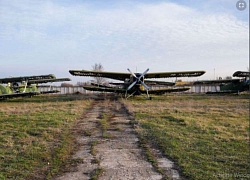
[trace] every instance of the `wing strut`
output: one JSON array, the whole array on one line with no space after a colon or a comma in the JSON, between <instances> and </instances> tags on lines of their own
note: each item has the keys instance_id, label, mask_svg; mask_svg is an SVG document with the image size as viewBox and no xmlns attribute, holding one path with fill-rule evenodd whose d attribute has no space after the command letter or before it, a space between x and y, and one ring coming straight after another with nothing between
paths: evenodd
<instances>
[{"instance_id":1,"label":"wing strut","mask_svg":"<svg viewBox=\"0 0 250 180\"><path fill-rule=\"evenodd\" d=\"M146 89L147 97L149 99L150 99L149 92L148 94L148 89Z\"/></svg>"},{"instance_id":2,"label":"wing strut","mask_svg":"<svg viewBox=\"0 0 250 180\"><path fill-rule=\"evenodd\" d=\"M127 99L135 94L136 91L134 91L131 95L130 93L127 97L127 89L126 91L125 98Z\"/></svg>"},{"instance_id":3,"label":"wing strut","mask_svg":"<svg viewBox=\"0 0 250 180\"><path fill-rule=\"evenodd\" d=\"M23 93L27 91L26 90L28 82L26 80L25 82L25 87L23 91Z\"/></svg>"}]
</instances>

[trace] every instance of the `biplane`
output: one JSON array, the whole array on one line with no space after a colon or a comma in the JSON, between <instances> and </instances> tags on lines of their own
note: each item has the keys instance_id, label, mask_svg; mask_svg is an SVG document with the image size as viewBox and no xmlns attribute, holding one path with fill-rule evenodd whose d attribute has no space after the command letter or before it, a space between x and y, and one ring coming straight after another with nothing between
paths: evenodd
<instances>
[{"instance_id":1,"label":"biplane","mask_svg":"<svg viewBox=\"0 0 250 180\"><path fill-rule=\"evenodd\" d=\"M147 85L155 86L153 85L174 86L176 83L169 82L150 80L149 79L167 78L188 77L195 77L203 75L206 71L193 71L171 72L162 72L148 73L149 69L148 69L142 73L134 73L128 69L128 73L118 72L107 72L99 71L77 70L69 70L70 74L76 76L80 76L99 77L108 78L116 80L123 81L124 82L113 83L109 83L116 86L99 85L99 84L84 85L83 88L90 91L113 92L123 94L127 98L134 95L146 94L147 98L150 98L149 94L161 94L173 92L181 92L186 91L190 89L189 87L184 87L158 88L160 89L151 88Z\"/></svg>"},{"instance_id":2,"label":"biplane","mask_svg":"<svg viewBox=\"0 0 250 180\"><path fill-rule=\"evenodd\" d=\"M50 74L46 75L26 76L18 77L14 77L4 78L0 79L0 100L1 100L18 97L30 97L35 95L51 93L56 93L59 91L51 90L47 91L39 92L37 86L42 83L56 82L63 81L70 81L70 79L68 78L56 78L54 74ZM2 85L5 84L7 85Z\"/></svg>"},{"instance_id":3,"label":"biplane","mask_svg":"<svg viewBox=\"0 0 250 180\"><path fill-rule=\"evenodd\" d=\"M236 71L233 75L233 77L239 77L236 79L228 79L210 80L196 81L192 84L197 85L201 84L204 85L213 85L215 86L215 91L210 91L206 93L209 94L226 94L235 93L239 94L241 92L245 91L249 91L249 85L250 87L249 78L249 72L245 71ZM216 87L218 87L218 85L220 89L218 90Z\"/></svg>"}]
</instances>

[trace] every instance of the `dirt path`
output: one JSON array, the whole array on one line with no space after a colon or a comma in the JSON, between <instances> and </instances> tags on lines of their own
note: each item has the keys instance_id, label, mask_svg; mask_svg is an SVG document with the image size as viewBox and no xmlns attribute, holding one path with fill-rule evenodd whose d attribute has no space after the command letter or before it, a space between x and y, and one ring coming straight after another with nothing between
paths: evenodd
<instances>
[{"instance_id":1,"label":"dirt path","mask_svg":"<svg viewBox=\"0 0 250 180\"><path fill-rule=\"evenodd\" d=\"M82 135L78 137L78 141L81 147L74 155L73 158L77 159L81 159L81 163L79 163L75 171L66 173L59 177L55 178L55 180L73 180L96 179L104 180L111 179L115 180L130 179L138 180L153 179L151 180L165 179L166 175L172 179L180 179L178 172L171 167L173 167L173 163L166 159L161 157L160 152L156 150L153 150L154 154L160 158L158 158L159 166L164 170L165 175L158 173L152 165L152 164L147 161L142 149L140 148L137 135L131 123L134 119L129 116L125 107L117 100L113 101L109 100L104 100L100 101L96 101L92 109L88 113L79 123L77 127L81 129Z\"/></svg>"}]
</instances>

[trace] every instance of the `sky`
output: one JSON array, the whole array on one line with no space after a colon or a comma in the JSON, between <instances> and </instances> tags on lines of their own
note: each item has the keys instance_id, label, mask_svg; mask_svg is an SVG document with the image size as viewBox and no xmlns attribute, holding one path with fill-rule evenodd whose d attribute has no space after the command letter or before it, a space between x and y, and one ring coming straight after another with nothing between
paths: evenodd
<instances>
[{"instance_id":1,"label":"sky","mask_svg":"<svg viewBox=\"0 0 250 180\"><path fill-rule=\"evenodd\" d=\"M128 72L127 67L136 72L144 72L148 67L150 72L163 72L184 71L205 70L206 74L194 80L211 79L230 76L237 70L247 71L249 66L249 0L246 0L248 8L240 12L236 7L237 0L175 0L157 0L153 1L149 0L58 0L0 0L0 77L36 75L47 74L54 74L58 77L70 77L73 83L86 80L82 77L71 76L68 70L91 70L94 63L101 63L105 71Z\"/></svg>"}]
</instances>

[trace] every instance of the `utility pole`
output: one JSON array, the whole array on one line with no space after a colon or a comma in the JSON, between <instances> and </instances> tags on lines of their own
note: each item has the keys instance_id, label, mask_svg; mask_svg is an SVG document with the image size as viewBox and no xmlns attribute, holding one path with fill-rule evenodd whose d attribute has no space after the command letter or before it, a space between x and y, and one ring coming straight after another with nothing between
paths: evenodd
<instances>
[{"instance_id":1,"label":"utility pole","mask_svg":"<svg viewBox=\"0 0 250 180\"><path fill-rule=\"evenodd\" d=\"M215 79L215 67L214 69L214 81Z\"/></svg>"}]
</instances>

